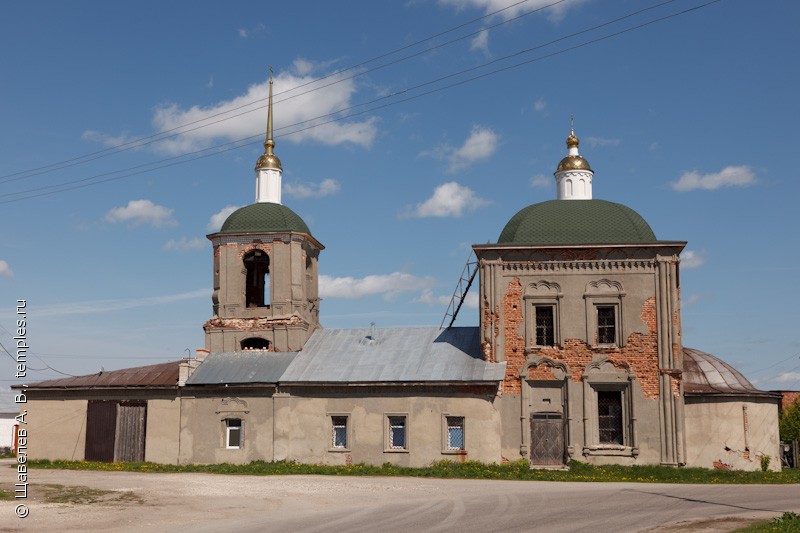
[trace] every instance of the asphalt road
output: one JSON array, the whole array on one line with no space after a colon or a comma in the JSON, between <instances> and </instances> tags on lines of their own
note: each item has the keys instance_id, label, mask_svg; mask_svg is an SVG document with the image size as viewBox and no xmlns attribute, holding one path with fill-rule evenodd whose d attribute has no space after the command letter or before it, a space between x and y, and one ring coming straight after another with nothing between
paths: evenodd
<instances>
[{"instance_id":1,"label":"asphalt road","mask_svg":"<svg viewBox=\"0 0 800 533\"><path fill-rule=\"evenodd\" d=\"M677 485L625 483L575 483L363 477L299 476L230 476L206 474L146 474L142 473L36 470L30 471L29 515L24 519L15 517L15 506L23 500L0 502L0 531L70 532L77 531L253 532L422 531L545 531L549 532L688 531L729 531L753 519L780 515L785 511L800 512L800 485ZM88 493L93 503L69 502L73 499L86 499L87 491L83 487L112 491L105 494ZM47 503L46 495L63 495L68 503ZM12 469L0 483L5 489L12 488Z\"/></svg>"}]
</instances>

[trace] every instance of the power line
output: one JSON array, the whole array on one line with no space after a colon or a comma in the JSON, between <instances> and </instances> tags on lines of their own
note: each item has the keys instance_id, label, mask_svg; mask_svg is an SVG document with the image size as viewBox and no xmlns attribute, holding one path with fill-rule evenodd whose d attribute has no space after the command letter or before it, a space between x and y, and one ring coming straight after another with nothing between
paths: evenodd
<instances>
[{"instance_id":1,"label":"power line","mask_svg":"<svg viewBox=\"0 0 800 533\"><path fill-rule=\"evenodd\" d=\"M205 122L212 118L228 114L265 101L266 97L235 107L146 136L140 137L124 143L87 154L47 165L0 176L0 183L21 180L89 162L161 141L249 113L263 108L263 106L194 128L183 130L185 127ZM314 79L284 91L278 92L276 96L297 90L363 66L427 42L527 2L531 0L522 0L513 4L412 43L319 78ZM289 99L304 95L407 60L476 35L482 31L495 28L527 16L551 8L567 0L558 0L547 5L533 9L501 22L481 29L477 31L390 62L329 83L280 100L276 104Z\"/></svg>"},{"instance_id":2,"label":"power line","mask_svg":"<svg viewBox=\"0 0 800 533\"><path fill-rule=\"evenodd\" d=\"M550 42L517 52L489 62L404 89L400 91L324 115L279 128L286 129L309 122L315 123L304 128L296 129L288 133L275 136L279 138L295 134L331 123L389 107L455 87L480 79L569 52L581 48L639 29L704 8L722 0L711 0L705 3L670 14L556 51L500 68L402 99L397 100L322 122L315 122L323 118L339 114L360 107L398 96L441 81L481 69L492 64L518 56L611 24L661 6L675 0L668 0L663 2L587 29L556 39ZM51 186L44 186L0 195L0 197L17 196L22 197L1 201L0 204L12 203L42 196L46 196L125 178L213 156L247 146L246 142L262 135L258 134L192 152L156 161ZM89 182L95 178L107 176L132 170L137 170L127 174ZM22 196L28 193L45 190L44 192ZM154 167L141 170L136 169L153 165ZM203 154L196 157L186 157L194 154ZM168 161L165 165L154 166Z\"/></svg>"}]
</instances>

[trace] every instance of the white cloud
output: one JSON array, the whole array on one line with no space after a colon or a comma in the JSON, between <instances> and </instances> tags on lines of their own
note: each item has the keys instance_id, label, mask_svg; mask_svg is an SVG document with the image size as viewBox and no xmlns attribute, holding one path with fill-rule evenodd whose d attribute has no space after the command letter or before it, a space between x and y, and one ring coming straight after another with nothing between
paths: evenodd
<instances>
[{"instance_id":1,"label":"white cloud","mask_svg":"<svg viewBox=\"0 0 800 533\"><path fill-rule=\"evenodd\" d=\"M325 83L339 82L319 91L309 92L307 87L295 90L298 86L313 82L317 77L284 71L274 77L274 129L278 147L276 151L280 154L280 143L285 140L295 142L314 141L329 145L349 143L369 148L377 134L377 117L372 117L321 124L335 118L327 115L351 106L357 88L354 79L345 79L349 74L333 74ZM220 143L236 140L263 133L266 125L266 101L268 94L268 81L250 85L242 95L205 107L197 106L185 108L177 104L164 105L155 109L151 122L155 133L164 132L191 123L190 131L149 145L158 152L174 155L188 153ZM125 135L115 137L94 131L84 133L85 138L102 142L110 146L116 146L130 139ZM305 71L310 63L303 59L296 68Z\"/></svg>"},{"instance_id":2,"label":"white cloud","mask_svg":"<svg viewBox=\"0 0 800 533\"><path fill-rule=\"evenodd\" d=\"M536 188L547 188L551 187L554 183L554 179L543 174L539 174L530 178L530 186Z\"/></svg>"},{"instance_id":3,"label":"white cloud","mask_svg":"<svg viewBox=\"0 0 800 533\"><path fill-rule=\"evenodd\" d=\"M428 156L449 161L449 172L454 172L475 162L491 157L496 151L499 141L499 137L494 131L489 128L476 125L472 129L469 135L462 146L457 148L444 144L432 150L424 151L419 154L419 156Z\"/></svg>"},{"instance_id":4,"label":"white cloud","mask_svg":"<svg viewBox=\"0 0 800 533\"><path fill-rule=\"evenodd\" d=\"M262 23L258 23L256 26L250 29L244 28L240 28L237 32L240 38L246 39L266 29L266 26Z\"/></svg>"},{"instance_id":5,"label":"white cloud","mask_svg":"<svg viewBox=\"0 0 800 533\"><path fill-rule=\"evenodd\" d=\"M487 29L483 29L471 40L470 50L475 50L483 52L484 54L488 54L489 50L489 32Z\"/></svg>"},{"instance_id":6,"label":"white cloud","mask_svg":"<svg viewBox=\"0 0 800 533\"><path fill-rule=\"evenodd\" d=\"M283 185L283 192L288 196L298 198L321 197L329 196L337 193L340 189L340 184L335 179L326 179L319 183L313 183L297 184L287 183Z\"/></svg>"},{"instance_id":7,"label":"white cloud","mask_svg":"<svg viewBox=\"0 0 800 533\"><path fill-rule=\"evenodd\" d=\"M681 303L683 307L687 307L692 305L703 299L703 295L696 293L692 293L683 298Z\"/></svg>"},{"instance_id":8,"label":"white cloud","mask_svg":"<svg viewBox=\"0 0 800 533\"><path fill-rule=\"evenodd\" d=\"M452 151L449 157L451 172L467 166L477 161L489 158L495 153L499 139L498 135L491 129L480 126L474 126L469 136L461 147Z\"/></svg>"},{"instance_id":9,"label":"white cloud","mask_svg":"<svg viewBox=\"0 0 800 533\"><path fill-rule=\"evenodd\" d=\"M743 187L755 184L757 180L753 171L749 166L727 166L717 173L701 174L697 170L684 173L677 181L671 184L672 189L680 192L689 191L697 189L714 190L724 187Z\"/></svg>"},{"instance_id":10,"label":"white cloud","mask_svg":"<svg viewBox=\"0 0 800 533\"><path fill-rule=\"evenodd\" d=\"M544 111L547 105L547 102L542 98L538 98L534 104L534 108L536 112L540 112Z\"/></svg>"},{"instance_id":11,"label":"white cloud","mask_svg":"<svg viewBox=\"0 0 800 533\"><path fill-rule=\"evenodd\" d=\"M124 207L119 207L113 208L106 213L105 220L112 223L123 222L130 222L132 226L147 224L157 227L176 225L176 221L171 217L173 209L157 205L149 200L141 199L143 200L132 200Z\"/></svg>"},{"instance_id":12,"label":"white cloud","mask_svg":"<svg viewBox=\"0 0 800 533\"><path fill-rule=\"evenodd\" d=\"M449 182L439 186L435 189L432 197L413 208L408 208L404 216L421 218L428 217L461 217L465 212L474 210L489 203L488 200L479 197L470 189L455 182Z\"/></svg>"},{"instance_id":13,"label":"white cloud","mask_svg":"<svg viewBox=\"0 0 800 533\"><path fill-rule=\"evenodd\" d=\"M681 255L681 259L680 263L682 268L687 269L691 269L696 268L701 266L705 263L706 259L706 254L704 250L698 252L691 250L684 250Z\"/></svg>"},{"instance_id":14,"label":"white cloud","mask_svg":"<svg viewBox=\"0 0 800 533\"><path fill-rule=\"evenodd\" d=\"M452 296L436 296L431 289L426 289L421 292L420 296L414 299L412 303L424 303L430 305L449 305Z\"/></svg>"},{"instance_id":15,"label":"white cloud","mask_svg":"<svg viewBox=\"0 0 800 533\"><path fill-rule=\"evenodd\" d=\"M421 293L419 297L413 300L413 303L424 303L430 305L449 305L452 298L452 295L447 296L443 295L438 296L434 295L433 291L429 289L425 289ZM462 308L466 308L477 309L479 301L478 293L477 289L467 293L463 303Z\"/></svg>"},{"instance_id":16,"label":"white cloud","mask_svg":"<svg viewBox=\"0 0 800 533\"><path fill-rule=\"evenodd\" d=\"M207 230L213 233L219 231L227 218L235 211L242 206L238 206L228 205L223 208L218 212L212 215L207 226Z\"/></svg>"},{"instance_id":17,"label":"white cloud","mask_svg":"<svg viewBox=\"0 0 800 533\"><path fill-rule=\"evenodd\" d=\"M8 264L5 260L0 260L0 277L5 277L12 278L14 275L12 270Z\"/></svg>"},{"instance_id":18,"label":"white cloud","mask_svg":"<svg viewBox=\"0 0 800 533\"><path fill-rule=\"evenodd\" d=\"M206 288L197 290L169 295L143 298L101 300L52 305L35 308L36 316L62 316L78 314L95 314L141 307L151 307L185 300L210 297L211 289Z\"/></svg>"},{"instance_id":19,"label":"white cloud","mask_svg":"<svg viewBox=\"0 0 800 533\"><path fill-rule=\"evenodd\" d=\"M800 381L800 372L786 372L779 375L772 379L772 381L782 383Z\"/></svg>"},{"instance_id":20,"label":"white cloud","mask_svg":"<svg viewBox=\"0 0 800 533\"><path fill-rule=\"evenodd\" d=\"M509 19L529 11L547 6L553 3L553 0L531 0L528 2L516 2L515 5L509 6L509 0L439 0L439 4L452 6L458 11L468 8L473 8L482 9L486 14L508 7L510 7L497 15L505 19ZM555 21L562 19L568 9L573 6L585 1L586 0L568 0L564 2L546 9L545 12L550 20Z\"/></svg>"},{"instance_id":21,"label":"white cloud","mask_svg":"<svg viewBox=\"0 0 800 533\"><path fill-rule=\"evenodd\" d=\"M587 137L587 141L593 149L599 146L616 146L620 144L621 140L620 139L597 137Z\"/></svg>"},{"instance_id":22,"label":"white cloud","mask_svg":"<svg viewBox=\"0 0 800 533\"><path fill-rule=\"evenodd\" d=\"M387 299L391 299L404 292L416 292L432 288L436 281L430 277L419 277L407 273L395 272L387 275L370 275L363 278L343 277L333 277L325 275L319 275L319 281L320 297L328 298L357 299L374 295L382 295Z\"/></svg>"},{"instance_id":23,"label":"white cloud","mask_svg":"<svg viewBox=\"0 0 800 533\"><path fill-rule=\"evenodd\" d=\"M186 237L182 237L178 240L173 239L168 241L163 245L163 249L167 250L186 251L204 248L208 242L208 240L197 237L188 240Z\"/></svg>"}]
</instances>

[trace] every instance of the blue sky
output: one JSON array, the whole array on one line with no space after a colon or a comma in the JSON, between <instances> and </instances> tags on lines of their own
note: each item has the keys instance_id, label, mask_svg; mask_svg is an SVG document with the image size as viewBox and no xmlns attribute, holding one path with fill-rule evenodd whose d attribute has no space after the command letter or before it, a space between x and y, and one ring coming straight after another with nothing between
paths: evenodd
<instances>
[{"instance_id":1,"label":"blue sky","mask_svg":"<svg viewBox=\"0 0 800 533\"><path fill-rule=\"evenodd\" d=\"M72 375L176 359L203 346L202 323L211 316L211 249L205 237L228 209L254 202L254 164L262 150L268 65L274 67L276 150L284 165L284 203L300 214L326 248L320 257L324 327L439 325L472 244L495 241L509 218L524 206L556 197L552 173L564 153L572 113L583 153L595 170L594 197L627 204L644 216L660 239L688 241L682 271L684 344L723 357L763 388L800 388L799 290L796 202L800 188L797 165L789 164L799 140L795 33L800 7L794 2L721 1L659 22L645 23L704 4L701 0L659 2L571 0L525 15L555 0L530 0L488 17L512 0L413 0L406 2L238 2L226 5L207 2L30 2L5 5L0 30L2 82L0 86L0 218L4 232L0 252L0 340L10 350L16 299L27 299L31 352L32 380L59 376L44 365ZM477 309L468 306L458 315L461 326L478 324ZM15 383L10 359L5 358L0 385Z\"/></svg>"}]
</instances>

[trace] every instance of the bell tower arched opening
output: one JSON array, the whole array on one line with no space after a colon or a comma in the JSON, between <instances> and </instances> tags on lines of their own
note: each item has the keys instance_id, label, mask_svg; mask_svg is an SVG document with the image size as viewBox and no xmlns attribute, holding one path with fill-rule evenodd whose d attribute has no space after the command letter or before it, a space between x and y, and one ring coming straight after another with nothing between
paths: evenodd
<instances>
[{"instance_id":1,"label":"bell tower arched opening","mask_svg":"<svg viewBox=\"0 0 800 533\"><path fill-rule=\"evenodd\" d=\"M256 249L246 254L243 260L246 272L245 291L245 299L246 307L250 308L255 307L269 307L270 303L270 282L269 278L270 268L269 256L265 251Z\"/></svg>"}]
</instances>

